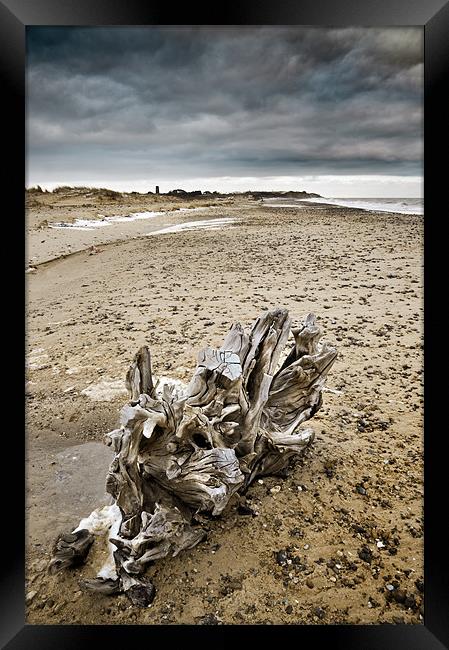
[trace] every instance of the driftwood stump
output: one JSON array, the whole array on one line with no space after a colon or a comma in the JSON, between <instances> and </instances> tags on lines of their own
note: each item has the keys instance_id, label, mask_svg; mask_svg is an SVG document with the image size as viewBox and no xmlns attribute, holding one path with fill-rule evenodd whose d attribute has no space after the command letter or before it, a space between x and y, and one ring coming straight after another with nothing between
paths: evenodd
<instances>
[{"instance_id":1,"label":"driftwood stump","mask_svg":"<svg viewBox=\"0 0 449 650\"><path fill-rule=\"evenodd\" d=\"M121 410L120 427L104 437L116 454L107 475L106 487L116 504L94 512L71 533L57 538L49 568L53 572L86 558L96 530L109 530L110 562L98 574L96 579L84 582L85 586L103 593L126 592L134 603L143 606L151 603L155 592L153 585L142 576L148 563L168 555L172 556L199 543L206 535L192 518L200 512L220 515L235 492L243 493L256 477L282 472L293 455L301 453L314 437L313 429L300 427L320 409L325 379L337 355L335 348L319 343L321 333L310 313L299 326L293 328L286 309L277 309L260 315L247 334L239 323L232 326L220 349L206 348L199 353L197 369L185 391L166 383L159 392L153 381L149 349L144 346L137 353L125 379L132 401ZM289 350L288 341L291 331L294 341Z\"/></svg>"}]
</instances>

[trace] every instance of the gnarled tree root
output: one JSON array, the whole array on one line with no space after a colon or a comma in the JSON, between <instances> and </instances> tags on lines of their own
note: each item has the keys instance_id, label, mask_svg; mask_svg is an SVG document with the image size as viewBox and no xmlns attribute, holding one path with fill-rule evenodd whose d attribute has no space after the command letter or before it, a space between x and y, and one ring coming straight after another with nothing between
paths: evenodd
<instances>
[{"instance_id":1,"label":"gnarled tree root","mask_svg":"<svg viewBox=\"0 0 449 650\"><path fill-rule=\"evenodd\" d=\"M52 554L52 558L49 565L49 572L54 574L61 570L72 566L76 566L84 563L86 559L91 546L94 540L94 536L86 529L82 529L75 532L62 534L57 538L54 544Z\"/></svg>"},{"instance_id":2,"label":"gnarled tree root","mask_svg":"<svg viewBox=\"0 0 449 650\"><path fill-rule=\"evenodd\" d=\"M197 368L189 385L183 390L166 383L159 389L153 381L150 352L145 345L138 351L125 379L132 400L121 410L120 427L105 436L105 442L116 452L106 479L107 491L114 497L115 505L92 513L97 519L103 517L104 528L109 530L110 559L94 580L83 581L84 587L103 593L125 592L135 605L146 606L154 599L155 588L143 575L148 564L159 558L172 556L199 543L206 535L192 518L200 513L220 516L234 493L243 494L256 477L271 474L282 474L293 456L302 453L314 438L313 429L300 427L321 408L325 379L338 354L333 347L319 342L321 334L312 313L297 327L292 328L287 309L277 309L261 315L247 334L239 323L233 325L220 349L206 348L199 353ZM84 561L93 539L88 518L70 535L58 539L50 566L53 571ZM287 342L291 335L293 339L291 347Z\"/></svg>"}]
</instances>

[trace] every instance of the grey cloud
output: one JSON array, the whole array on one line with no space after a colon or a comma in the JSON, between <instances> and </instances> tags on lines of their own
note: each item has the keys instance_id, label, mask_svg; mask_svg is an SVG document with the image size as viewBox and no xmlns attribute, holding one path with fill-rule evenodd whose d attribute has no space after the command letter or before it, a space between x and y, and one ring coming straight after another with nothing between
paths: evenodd
<instances>
[{"instance_id":1,"label":"grey cloud","mask_svg":"<svg viewBox=\"0 0 449 650\"><path fill-rule=\"evenodd\" d=\"M285 28L33 28L28 29L27 109L28 168L50 174L64 166L73 173L95 171L101 163L115 175L124 169L116 160L126 161L126 174L139 173L155 168L178 177L267 172L281 175L292 172L337 173L358 168L362 172L413 173L420 169L422 156L422 30L418 28L361 29Z\"/></svg>"}]
</instances>

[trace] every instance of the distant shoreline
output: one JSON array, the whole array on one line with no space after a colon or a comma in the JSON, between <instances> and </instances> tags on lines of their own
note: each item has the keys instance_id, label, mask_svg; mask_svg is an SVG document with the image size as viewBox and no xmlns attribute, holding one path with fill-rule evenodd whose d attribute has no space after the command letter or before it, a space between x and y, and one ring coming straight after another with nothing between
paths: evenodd
<instances>
[{"instance_id":1,"label":"distant shoreline","mask_svg":"<svg viewBox=\"0 0 449 650\"><path fill-rule=\"evenodd\" d=\"M303 215L319 212L342 211L362 211L366 214L369 206L346 205L340 206L322 197L316 199L288 198L284 196L266 197L256 200L252 196L238 195L217 196L213 198L198 196L193 199L177 196L110 193L102 190L91 191L67 189L57 192L27 192L26 203L27 251L27 267L29 272L41 265L90 249L93 254L96 248L143 237L153 233L160 234L172 233L176 237L186 229L229 227L232 220L247 222L259 214L269 215L269 211L273 213L273 221L279 219L281 207L286 217L299 212ZM375 206L370 207L376 213Z\"/></svg>"}]
</instances>

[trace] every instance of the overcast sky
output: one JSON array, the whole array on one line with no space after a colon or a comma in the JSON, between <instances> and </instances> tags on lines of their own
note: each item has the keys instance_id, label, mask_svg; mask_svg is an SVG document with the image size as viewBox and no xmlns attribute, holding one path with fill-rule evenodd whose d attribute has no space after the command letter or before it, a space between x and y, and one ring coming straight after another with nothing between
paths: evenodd
<instances>
[{"instance_id":1,"label":"overcast sky","mask_svg":"<svg viewBox=\"0 0 449 650\"><path fill-rule=\"evenodd\" d=\"M153 191L157 183L163 192L175 188L231 191L253 189L314 191L327 196L418 196L422 195L423 127L423 30L419 28L332 28L293 27L175 28L148 27L66 28L33 27L27 29L27 186L38 184L50 189L59 184L103 186L121 190Z\"/></svg>"}]
</instances>

